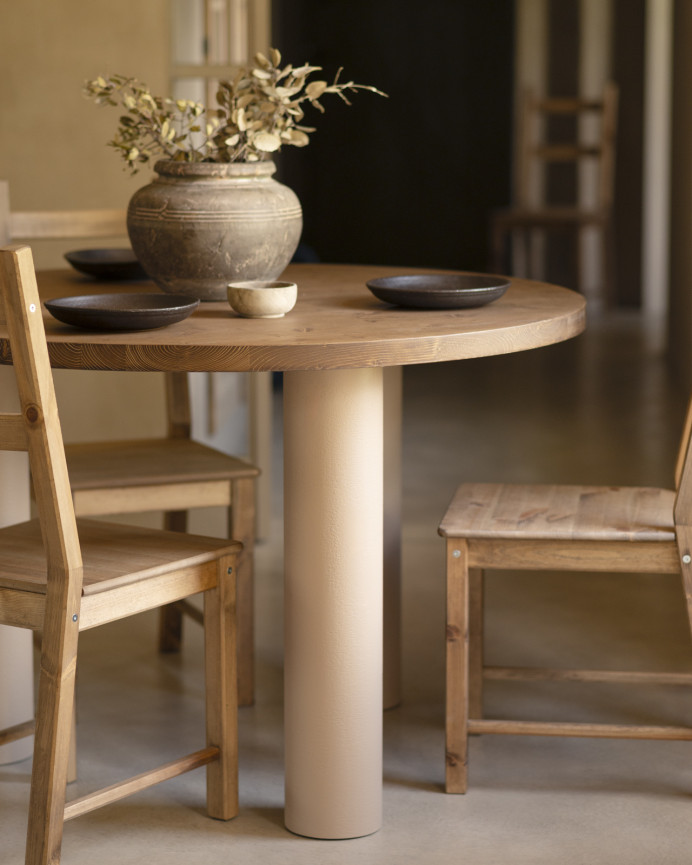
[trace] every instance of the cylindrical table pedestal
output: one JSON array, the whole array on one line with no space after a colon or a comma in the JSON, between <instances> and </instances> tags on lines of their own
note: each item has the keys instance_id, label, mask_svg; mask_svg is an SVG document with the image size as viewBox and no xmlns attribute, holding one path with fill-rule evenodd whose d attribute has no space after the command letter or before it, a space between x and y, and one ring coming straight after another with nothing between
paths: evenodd
<instances>
[{"instance_id":1,"label":"cylindrical table pedestal","mask_svg":"<svg viewBox=\"0 0 692 865\"><path fill-rule=\"evenodd\" d=\"M384 383L384 427L383 431L384 451L384 511L383 534L384 545L383 568L383 623L384 627L383 650L383 705L385 710L396 707L401 702L402 604L401 544L402 540L402 391L403 378L401 367L388 367L383 369Z\"/></svg>"},{"instance_id":2,"label":"cylindrical table pedestal","mask_svg":"<svg viewBox=\"0 0 692 865\"><path fill-rule=\"evenodd\" d=\"M346 370L289 372L284 375L285 547L285 658L286 825L292 832L318 838L350 838L369 834L381 828L382 815L382 669L383 612L382 608L383 514L383 378L381 368Z\"/></svg>"}]
</instances>

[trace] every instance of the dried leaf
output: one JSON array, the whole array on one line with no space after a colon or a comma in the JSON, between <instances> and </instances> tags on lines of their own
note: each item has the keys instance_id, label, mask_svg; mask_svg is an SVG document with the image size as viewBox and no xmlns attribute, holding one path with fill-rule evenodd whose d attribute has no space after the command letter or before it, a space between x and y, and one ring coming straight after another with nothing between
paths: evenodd
<instances>
[{"instance_id":1,"label":"dried leaf","mask_svg":"<svg viewBox=\"0 0 692 865\"><path fill-rule=\"evenodd\" d=\"M296 86L286 87L278 86L273 88L274 93L282 100L287 99L295 95L300 92L301 87Z\"/></svg>"},{"instance_id":2,"label":"dried leaf","mask_svg":"<svg viewBox=\"0 0 692 865\"><path fill-rule=\"evenodd\" d=\"M311 66L307 64L294 70L294 75L299 76L306 76L312 73L312 72L321 71L322 67Z\"/></svg>"},{"instance_id":3,"label":"dried leaf","mask_svg":"<svg viewBox=\"0 0 692 865\"><path fill-rule=\"evenodd\" d=\"M307 134L294 128L291 128L284 131L281 136L284 141L298 147L306 146L310 140Z\"/></svg>"},{"instance_id":4,"label":"dried leaf","mask_svg":"<svg viewBox=\"0 0 692 865\"><path fill-rule=\"evenodd\" d=\"M326 81L318 80L319 81L314 81L308 84L305 90L307 97L311 100L315 99L322 95L326 90L327 92L329 86Z\"/></svg>"},{"instance_id":5,"label":"dried leaf","mask_svg":"<svg viewBox=\"0 0 692 865\"><path fill-rule=\"evenodd\" d=\"M281 147L281 141L279 137L272 133L262 132L254 136L253 143L256 149L263 152L275 152Z\"/></svg>"}]
</instances>

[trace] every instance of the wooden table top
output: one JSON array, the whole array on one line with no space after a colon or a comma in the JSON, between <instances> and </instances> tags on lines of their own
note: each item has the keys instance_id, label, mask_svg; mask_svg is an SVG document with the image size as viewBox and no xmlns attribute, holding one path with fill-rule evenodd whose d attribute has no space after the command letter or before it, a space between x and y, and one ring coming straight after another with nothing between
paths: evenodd
<instances>
[{"instance_id":1,"label":"wooden table top","mask_svg":"<svg viewBox=\"0 0 692 865\"><path fill-rule=\"evenodd\" d=\"M56 367L79 369L202 371L275 371L393 366L444 361L501 354L552 344L579 334L585 327L585 300L580 294L557 286L514 278L505 296L483 307L456 310L418 310L390 306L375 298L364 283L371 278L409 273L446 272L421 269L356 265L298 264L289 266L282 277L298 283L298 301L293 310L281 319L245 319L237 316L226 302L202 303L187 320L156 330L133 332L98 332L74 328L56 321L44 308L44 316L52 365ZM117 291L146 293L158 291L152 282L99 282L66 269L38 272L38 284L42 299ZM0 324L0 357L7 357L6 328Z\"/></svg>"}]
</instances>

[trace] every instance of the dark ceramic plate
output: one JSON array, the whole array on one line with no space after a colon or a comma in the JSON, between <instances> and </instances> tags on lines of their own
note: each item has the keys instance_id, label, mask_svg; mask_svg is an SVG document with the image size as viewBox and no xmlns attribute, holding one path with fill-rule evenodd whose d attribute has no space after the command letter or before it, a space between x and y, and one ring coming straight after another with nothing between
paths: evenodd
<instances>
[{"instance_id":1,"label":"dark ceramic plate","mask_svg":"<svg viewBox=\"0 0 692 865\"><path fill-rule=\"evenodd\" d=\"M103 279L116 280L136 280L148 278L146 273L130 248L103 248L101 249L84 249L65 253L66 260L77 270L83 273Z\"/></svg>"},{"instance_id":2,"label":"dark ceramic plate","mask_svg":"<svg viewBox=\"0 0 692 865\"><path fill-rule=\"evenodd\" d=\"M492 302L502 296L511 284L504 277L485 274L444 274L426 275L422 274L386 277L371 280L366 283L371 292L379 299L391 304L424 309L450 309L476 307Z\"/></svg>"},{"instance_id":3,"label":"dark ceramic plate","mask_svg":"<svg viewBox=\"0 0 692 865\"><path fill-rule=\"evenodd\" d=\"M199 306L199 300L179 295L151 294L120 294L85 295L62 298L46 301L45 305L49 312L58 320L73 326L93 330L126 331L146 330L166 326L187 318Z\"/></svg>"}]
</instances>

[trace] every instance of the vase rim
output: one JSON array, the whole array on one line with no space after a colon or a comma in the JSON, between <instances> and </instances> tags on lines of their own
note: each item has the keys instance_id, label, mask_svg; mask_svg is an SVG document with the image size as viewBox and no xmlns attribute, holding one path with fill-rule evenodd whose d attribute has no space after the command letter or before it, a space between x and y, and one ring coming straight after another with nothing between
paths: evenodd
<instances>
[{"instance_id":1,"label":"vase rim","mask_svg":"<svg viewBox=\"0 0 692 865\"><path fill-rule=\"evenodd\" d=\"M154 166L154 171L160 175L189 178L234 177L245 176L249 177L262 176L269 176L275 173L277 165L271 160L266 160L254 162L185 162L173 160L158 160Z\"/></svg>"}]
</instances>

